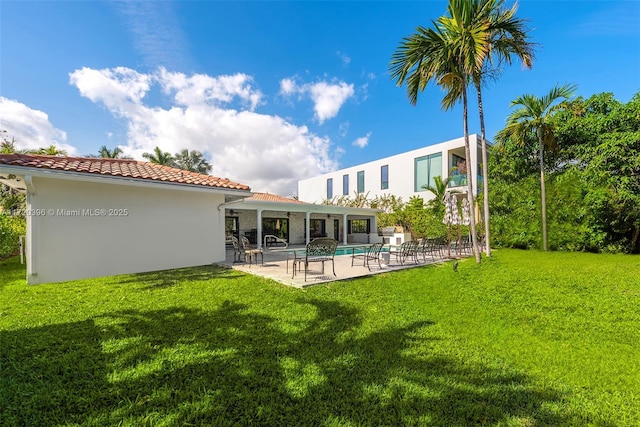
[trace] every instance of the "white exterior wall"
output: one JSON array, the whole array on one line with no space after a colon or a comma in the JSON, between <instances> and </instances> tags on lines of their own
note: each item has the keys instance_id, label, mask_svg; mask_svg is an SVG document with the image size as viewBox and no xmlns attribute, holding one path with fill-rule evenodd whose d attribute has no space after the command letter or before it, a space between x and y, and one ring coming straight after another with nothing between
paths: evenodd
<instances>
[{"instance_id":1,"label":"white exterior wall","mask_svg":"<svg viewBox=\"0 0 640 427\"><path fill-rule=\"evenodd\" d=\"M217 208L224 200L224 195L205 191L185 191L167 187L156 188L33 177L35 194L28 194L28 212L27 278L29 284L56 282L128 273L132 273L209 264L225 260L223 211L219 212ZM128 209L128 216L82 216L82 209ZM62 211L80 211L79 215L65 215ZM38 210L48 212L44 215L35 215Z\"/></svg>"},{"instance_id":2,"label":"white exterior wall","mask_svg":"<svg viewBox=\"0 0 640 427\"><path fill-rule=\"evenodd\" d=\"M465 158L464 149L464 137L456 139L418 149L318 176L303 180L298 182L298 196L301 201L312 203L320 203L327 198L327 179L333 178L333 197L340 197L343 193L343 175L349 174L349 197L353 198L357 189L357 172L364 171L365 178L365 188L364 192L369 200L378 196L393 195L401 197L404 202L408 201L411 196L420 196L426 201L432 198L433 194L426 190L415 191L414 185L415 175L414 167L416 158L437 153L442 153L442 179L448 177L453 153ZM480 151L479 140L476 134L470 135L471 161L466 163L472 167L472 175L477 177L479 172L478 165ZM389 184L387 189L381 189L381 168L384 164L389 166L388 176ZM474 189L477 194L476 182L474 180Z\"/></svg>"}]
</instances>

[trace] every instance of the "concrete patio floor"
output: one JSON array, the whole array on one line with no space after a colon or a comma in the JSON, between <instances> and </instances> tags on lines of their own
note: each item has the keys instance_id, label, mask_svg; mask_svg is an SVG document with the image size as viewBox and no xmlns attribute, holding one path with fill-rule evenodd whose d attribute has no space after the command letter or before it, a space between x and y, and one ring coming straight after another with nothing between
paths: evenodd
<instances>
[{"instance_id":1,"label":"concrete patio floor","mask_svg":"<svg viewBox=\"0 0 640 427\"><path fill-rule=\"evenodd\" d=\"M397 261L395 255L390 255L388 265L383 264L381 269L375 261L370 262L371 271L366 267L362 258L357 258L352 261L352 255L336 255L334 259L336 276L332 275L331 262L325 262L325 271L322 275L321 263L310 264L306 282L305 279L304 268L293 277L292 265L293 253L275 250L264 250L264 264L260 263L259 255L256 263L240 262L234 262L234 252L232 248L226 250L226 260L221 265L261 277L268 278L283 284L301 289L311 286L341 280L346 280L366 276L450 261L451 259L427 256L424 262L422 255L418 255L419 263L405 262L403 266ZM304 250L304 246L296 249Z\"/></svg>"}]
</instances>

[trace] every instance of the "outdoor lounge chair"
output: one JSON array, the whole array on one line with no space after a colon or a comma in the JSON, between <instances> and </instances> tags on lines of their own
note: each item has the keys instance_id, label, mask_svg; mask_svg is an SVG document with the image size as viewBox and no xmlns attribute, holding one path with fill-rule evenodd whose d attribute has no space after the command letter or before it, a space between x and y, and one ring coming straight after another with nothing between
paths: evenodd
<instances>
[{"instance_id":1,"label":"outdoor lounge chair","mask_svg":"<svg viewBox=\"0 0 640 427\"><path fill-rule=\"evenodd\" d=\"M292 278L295 277L296 269L303 265L305 273L305 281L307 280L307 276L309 269L309 264L314 263L322 263L322 274L324 275L325 268L324 263L330 261L332 264L333 275L336 276L334 258L338 242L331 238L317 238L307 244L304 256L299 257L295 256L293 263L293 274Z\"/></svg>"},{"instance_id":2,"label":"outdoor lounge chair","mask_svg":"<svg viewBox=\"0 0 640 427\"><path fill-rule=\"evenodd\" d=\"M380 253L383 247L383 243L376 243L372 245L367 247L366 247L365 251L361 254L352 254L351 266L353 267L355 257L356 258L363 258L363 265L367 267L371 272L370 261L376 260L380 268L382 268L380 260Z\"/></svg>"},{"instance_id":3,"label":"outdoor lounge chair","mask_svg":"<svg viewBox=\"0 0 640 427\"><path fill-rule=\"evenodd\" d=\"M414 263L418 263L417 255L418 241L406 241L395 249L391 248L389 253L395 255L397 261L402 265L408 260L413 260Z\"/></svg>"},{"instance_id":4,"label":"outdoor lounge chair","mask_svg":"<svg viewBox=\"0 0 640 427\"><path fill-rule=\"evenodd\" d=\"M250 266L254 259L257 265L257 256L260 255L261 259L261 264L264 265L264 254L263 249L252 246L247 238L243 236L242 238L242 246L244 253L245 263L248 258Z\"/></svg>"}]
</instances>

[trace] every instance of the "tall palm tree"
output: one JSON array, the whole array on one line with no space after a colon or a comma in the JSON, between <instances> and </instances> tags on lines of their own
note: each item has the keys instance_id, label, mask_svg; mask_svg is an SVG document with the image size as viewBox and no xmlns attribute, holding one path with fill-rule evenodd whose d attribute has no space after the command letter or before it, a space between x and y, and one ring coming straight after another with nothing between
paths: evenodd
<instances>
[{"instance_id":1,"label":"tall palm tree","mask_svg":"<svg viewBox=\"0 0 640 427\"><path fill-rule=\"evenodd\" d=\"M468 0L457 2L470 10L469 19L463 22L470 36L463 39L470 44L470 51L475 51L477 55L473 60L474 66L472 70L471 77L476 90L480 123L483 184L483 205L485 228L485 252L487 256L491 256L490 239L490 219L488 189L488 164L485 125L482 98L482 85L487 75L495 76L501 63L512 64L511 58L512 54L519 58L526 68L531 68L534 55L533 51L535 44L528 40L526 21L516 17L517 3L509 9L504 7L504 0ZM471 37L475 33L481 33L487 37Z\"/></svg>"},{"instance_id":2,"label":"tall palm tree","mask_svg":"<svg viewBox=\"0 0 640 427\"><path fill-rule=\"evenodd\" d=\"M508 116L506 127L497 134L497 140L503 141L510 137L514 142L524 145L532 139L537 140L540 171L541 201L542 231L543 237L543 251L547 250L546 196L544 168L544 151L545 147L549 148L555 146L555 138L554 131L550 118L556 111L565 105L555 102L559 100L566 100L574 96L577 86L566 84L562 86L556 85L549 93L541 97L530 94L526 94L518 97L511 102L510 107L520 106Z\"/></svg>"},{"instance_id":3,"label":"tall palm tree","mask_svg":"<svg viewBox=\"0 0 640 427\"><path fill-rule=\"evenodd\" d=\"M211 172L212 167L204 157L200 151L184 149L175 155L175 166L181 169L205 174Z\"/></svg>"},{"instance_id":4,"label":"tall palm tree","mask_svg":"<svg viewBox=\"0 0 640 427\"><path fill-rule=\"evenodd\" d=\"M417 27L416 33L405 39L394 53L390 65L391 78L400 86L406 83L409 101L415 106L419 92L423 90L431 80L441 86L447 91L441 103L444 109L451 109L458 101L462 100L463 110L463 126L466 158L471 159L470 152L468 122L468 105L467 88L475 62L475 51L470 51L469 43L462 43L467 37L484 38L484 28L470 35L463 23L469 20L470 11L466 4L469 0L450 0L448 10L451 16L444 16L432 23L434 28ZM475 215L472 215L470 225L472 237L473 253L478 264L481 260L477 239ZM475 206L471 168L467 168L467 195L470 206Z\"/></svg>"},{"instance_id":5,"label":"tall palm tree","mask_svg":"<svg viewBox=\"0 0 640 427\"><path fill-rule=\"evenodd\" d=\"M174 159L172 155L168 152L164 152L157 146L153 149L153 153L142 153L142 157L148 160L152 163L169 166L174 166Z\"/></svg>"}]
</instances>

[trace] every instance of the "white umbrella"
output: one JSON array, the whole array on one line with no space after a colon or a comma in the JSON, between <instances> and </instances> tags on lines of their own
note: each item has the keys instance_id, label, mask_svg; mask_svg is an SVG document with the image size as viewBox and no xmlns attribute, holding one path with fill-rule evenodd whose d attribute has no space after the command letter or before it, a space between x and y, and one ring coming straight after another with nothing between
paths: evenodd
<instances>
[{"instance_id":1,"label":"white umbrella","mask_svg":"<svg viewBox=\"0 0 640 427\"><path fill-rule=\"evenodd\" d=\"M464 198L462 202L462 224L466 226L470 225L470 213L469 202L467 198Z\"/></svg>"}]
</instances>

